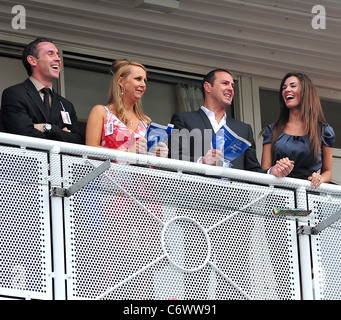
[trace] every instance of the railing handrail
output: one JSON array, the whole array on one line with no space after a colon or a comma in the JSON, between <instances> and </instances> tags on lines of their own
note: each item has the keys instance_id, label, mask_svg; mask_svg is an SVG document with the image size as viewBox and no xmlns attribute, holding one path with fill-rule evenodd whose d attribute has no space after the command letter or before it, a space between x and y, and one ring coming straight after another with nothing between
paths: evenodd
<instances>
[{"instance_id":1,"label":"railing handrail","mask_svg":"<svg viewBox=\"0 0 341 320\"><path fill-rule=\"evenodd\" d=\"M79 156L86 156L103 160L111 160L121 162L127 162L132 164L156 167L174 171L196 174L212 177L227 178L241 180L247 182L286 187L297 189L302 187L308 190L337 194L341 194L341 186L324 183L317 189L312 188L310 181L286 177L284 178L278 178L272 175L244 170L225 168L212 166L175 159L163 158L147 155L124 152L107 148L95 147L32 137L0 132L0 144L12 145L24 148L31 148L54 153L64 153Z\"/></svg>"}]
</instances>

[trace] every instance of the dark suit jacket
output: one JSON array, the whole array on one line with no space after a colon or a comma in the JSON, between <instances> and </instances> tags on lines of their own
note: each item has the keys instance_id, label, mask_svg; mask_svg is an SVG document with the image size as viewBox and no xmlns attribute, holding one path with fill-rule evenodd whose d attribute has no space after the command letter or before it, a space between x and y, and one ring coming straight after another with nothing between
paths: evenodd
<instances>
[{"instance_id":1,"label":"dark suit jacket","mask_svg":"<svg viewBox=\"0 0 341 320\"><path fill-rule=\"evenodd\" d=\"M12 86L3 91L1 103L1 112L3 128L5 132L10 133L67 142L76 143L84 143L84 138L80 133L79 127L75 110L73 104L55 92L52 95L50 116L48 116L45 106L37 90L31 81L28 79L22 83ZM47 123L52 124L52 129L50 133L44 133L34 128L34 124ZM71 117L71 125L64 124L61 115L61 111L63 111L62 104ZM62 130L63 127L67 127L72 132L70 133Z\"/></svg>"},{"instance_id":2,"label":"dark suit jacket","mask_svg":"<svg viewBox=\"0 0 341 320\"><path fill-rule=\"evenodd\" d=\"M177 159L195 162L202 156L206 154L208 150L212 149L211 142L215 133L209 120L204 111L200 109L198 111L177 113L172 116L171 123L175 126L169 142L170 157ZM251 126L235 119L227 118L226 121L227 126L231 129L238 135L244 138L250 142L253 145L237 158L231 162L234 168L238 169L242 169L259 172L265 172L261 167L256 156L255 143Z\"/></svg>"}]
</instances>

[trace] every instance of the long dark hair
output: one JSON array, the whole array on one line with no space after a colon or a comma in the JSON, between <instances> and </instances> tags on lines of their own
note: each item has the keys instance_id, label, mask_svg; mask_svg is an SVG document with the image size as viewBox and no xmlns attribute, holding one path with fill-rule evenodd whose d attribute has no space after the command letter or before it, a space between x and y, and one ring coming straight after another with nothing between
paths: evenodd
<instances>
[{"instance_id":1,"label":"long dark hair","mask_svg":"<svg viewBox=\"0 0 341 320\"><path fill-rule=\"evenodd\" d=\"M309 137L310 148L316 161L318 161L321 148L321 137L323 124L327 122L324 116L320 100L315 87L310 78L305 74L298 72L290 72L285 75L281 82L279 91L280 113L279 117L273 128L272 141L272 154L274 154L274 145L279 136L283 131L289 119L290 110L286 106L285 102L282 95L283 87L286 80L290 77L295 77L299 80L302 87L301 102L300 101L301 109L301 119L304 125L305 130Z\"/></svg>"}]
</instances>

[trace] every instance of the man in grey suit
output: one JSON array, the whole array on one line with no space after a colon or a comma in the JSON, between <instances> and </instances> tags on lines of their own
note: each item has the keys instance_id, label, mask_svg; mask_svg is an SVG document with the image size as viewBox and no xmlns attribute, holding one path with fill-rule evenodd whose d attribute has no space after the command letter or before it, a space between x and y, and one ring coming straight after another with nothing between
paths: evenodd
<instances>
[{"instance_id":1,"label":"man in grey suit","mask_svg":"<svg viewBox=\"0 0 341 320\"><path fill-rule=\"evenodd\" d=\"M250 142L251 146L237 158L231 162L232 168L249 170L263 173L268 171L275 176L285 176L290 173L293 168L293 164L288 160L284 159L280 161L273 167L269 170L262 170L256 156L255 147L255 143L251 126L238 120L226 117L226 108L231 106L234 95L234 81L232 76L227 70L221 69L216 69L209 72L204 78L202 82L202 90L204 97L204 105L199 110L191 112L176 113L172 116L171 123L175 126L171 137L169 147L171 158L201 163L209 165L218 165L222 163L223 152L220 150L212 149L211 142L214 135L220 127L225 124L237 134Z\"/></svg>"},{"instance_id":2,"label":"man in grey suit","mask_svg":"<svg viewBox=\"0 0 341 320\"><path fill-rule=\"evenodd\" d=\"M49 40L44 38L38 38L26 46L23 53L22 60L29 76L24 82L10 87L3 91L1 103L1 113L4 132L34 137L61 141L75 143L84 143L84 138L80 132L76 114L73 104L55 92L52 87L53 81L59 78L59 74L61 66L61 60L59 56L59 52L55 45Z\"/></svg>"}]
</instances>

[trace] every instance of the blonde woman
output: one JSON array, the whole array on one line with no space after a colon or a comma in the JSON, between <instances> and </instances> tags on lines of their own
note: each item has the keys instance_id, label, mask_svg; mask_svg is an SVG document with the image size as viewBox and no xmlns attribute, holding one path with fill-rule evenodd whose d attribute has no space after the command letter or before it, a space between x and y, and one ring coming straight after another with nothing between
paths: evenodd
<instances>
[{"instance_id":1,"label":"blonde woman","mask_svg":"<svg viewBox=\"0 0 341 320\"><path fill-rule=\"evenodd\" d=\"M326 122L315 86L307 75L300 73L288 73L282 80L280 88L280 116L276 123L267 126L262 134L264 139L263 144L262 168L267 168L273 165L278 160L284 158L288 158L294 162L294 170L287 176L302 179L309 179L312 183L313 187L317 187L323 182L330 182L332 178L332 147L334 146L335 136L333 129Z\"/></svg>"},{"instance_id":2,"label":"blonde woman","mask_svg":"<svg viewBox=\"0 0 341 320\"><path fill-rule=\"evenodd\" d=\"M89 114L86 131L86 144L92 146L105 147L128 152L133 152L143 154L147 154L147 142L144 137L147 128L151 121L149 117L145 115L142 109L141 99L144 94L146 89L147 73L146 69L142 64L125 59L114 61L111 67L111 71L113 75L108 97L108 102L106 106L100 105L95 105ZM167 157L168 149L165 143L159 143L158 147L153 150L157 156Z\"/></svg>"}]
</instances>

